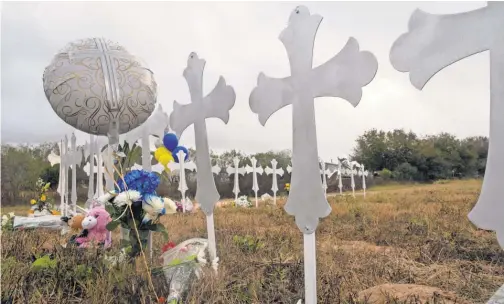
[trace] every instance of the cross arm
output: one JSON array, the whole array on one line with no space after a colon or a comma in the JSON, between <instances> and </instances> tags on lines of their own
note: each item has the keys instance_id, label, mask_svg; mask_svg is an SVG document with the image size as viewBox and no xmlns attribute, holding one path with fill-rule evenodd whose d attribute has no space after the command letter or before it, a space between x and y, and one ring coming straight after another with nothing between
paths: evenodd
<instances>
[{"instance_id":1,"label":"cross arm","mask_svg":"<svg viewBox=\"0 0 504 304\"><path fill-rule=\"evenodd\" d=\"M350 102L354 107L358 105L362 96L362 88L370 83L375 76L378 68L378 64L377 60L373 54L367 51L361 51L358 43L356 39L351 37L341 51L331 59L325 63L312 70L310 81L310 86L314 97L340 97Z\"/></svg>"},{"instance_id":2,"label":"cross arm","mask_svg":"<svg viewBox=\"0 0 504 304\"><path fill-rule=\"evenodd\" d=\"M194 123L196 119L201 118L205 119L211 117L220 118L223 122L227 123L229 119L229 111L234 105L236 97L234 90L231 86L227 85L225 79L221 76L215 88L204 98L202 103L192 103L183 105L174 100L173 112L170 114L169 120L171 129L179 136L181 135L188 126Z\"/></svg>"},{"instance_id":3,"label":"cross arm","mask_svg":"<svg viewBox=\"0 0 504 304\"><path fill-rule=\"evenodd\" d=\"M268 77L261 72L258 77L257 85L253 90L249 98L249 106L254 113L258 114L259 122L264 126L271 115L275 112L291 103L295 95L290 84L290 77L278 79L279 78L272 78Z\"/></svg>"},{"instance_id":4,"label":"cross arm","mask_svg":"<svg viewBox=\"0 0 504 304\"><path fill-rule=\"evenodd\" d=\"M411 16L408 27L408 32L400 36L394 43L390 52L390 60L394 68L401 72L409 72L412 85L421 90L434 75L446 67L462 59L472 55L489 49L492 39L491 23L493 18L489 13L488 6L480 9L463 13L447 15L436 15L417 10Z\"/></svg>"},{"instance_id":5,"label":"cross arm","mask_svg":"<svg viewBox=\"0 0 504 304\"><path fill-rule=\"evenodd\" d=\"M225 123L227 124L229 120L229 112L234 105L235 104L236 96L234 89L231 86L227 85L225 80L221 75L218 82L215 87L208 95L203 98L203 102L206 115L205 117L208 118L213 117L221 119Z\"/></svg>"}]
</instances>

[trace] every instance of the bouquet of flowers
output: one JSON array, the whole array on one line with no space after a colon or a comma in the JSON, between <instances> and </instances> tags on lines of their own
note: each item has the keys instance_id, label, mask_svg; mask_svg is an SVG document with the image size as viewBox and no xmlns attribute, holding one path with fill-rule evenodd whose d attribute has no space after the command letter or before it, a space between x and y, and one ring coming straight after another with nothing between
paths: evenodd
<instances>
[{"instance_id":1,"label":"bouquet of flowers","mask_svg":"<svg viewBox=\"0 0 504 304\"><path fill-rule=\"evenodd\" d=\"M159 176L155 173L142 170L132 170L120 178L116 183L116 190L108 193L98 199L101 204L103 204L113 219L107 226L107 230L112 231L120 225L124 229L130 230L129 237L129 245L131 245L130 256L134 257L139 255L141 251L141 247L147 246L147 238L150 231L162 232L167 239L168 235L164 225L159 223L159 217L167 213L172 213L176 212L176 206L171 200L160 197L156 193L156 189L160 183Z\"/></svg>"},{"instance_id":2,"label":"bouquet of flowers","mask_svg":"<svg viewBox=\"0 0 504 304\"><path fill-rule=\"evenodd\" d=\"M58 212L50 210L53 208L52 204L48 201L47 192L50 186L50 183L46 183L41 179L39 178L36 184L37 188L38 188L39 194L37 199L33 199L29 202L32 206L29 213L35 216L50 215L56 215Z\"/></svg>"},{"instance_id":3,"label":"bouquet of flowers","mask_svg":"<svg viewBox=\"0 0 504 304\"><path fill-rule=\"evenodd\" d=\"M248 208L252 207L252 203L248 200L248 197L244 195L245 196L238 197L237 201L236 199L235 202L235 206L243 207L247 207Z\"/></svg>"}]
</instances>

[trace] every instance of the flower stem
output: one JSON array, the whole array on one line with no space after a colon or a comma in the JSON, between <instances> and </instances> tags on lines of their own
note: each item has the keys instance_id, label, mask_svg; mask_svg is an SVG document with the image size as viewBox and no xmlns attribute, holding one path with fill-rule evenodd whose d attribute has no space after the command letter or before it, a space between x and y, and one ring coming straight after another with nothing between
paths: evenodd
<instances>
[{"instance_id":1,"label":"flower stem","mask_svg":"<svg viewBox=\"0 0 504 304\"><path fill-rule=\"evenodd\" d=\"M149 268L143 248L139 233L137 229L136 220L135 222L133 211L130 204L126 207L129 208L131 215L133 219L133 227L135 231L139 244L142 257L142 259L147 270L148 276L148 281L151 288L156 298L156 301L160 300L159 299L155 290L153 283L152 284L151 272L150 268Z\"/></svg>"}]
</instances>

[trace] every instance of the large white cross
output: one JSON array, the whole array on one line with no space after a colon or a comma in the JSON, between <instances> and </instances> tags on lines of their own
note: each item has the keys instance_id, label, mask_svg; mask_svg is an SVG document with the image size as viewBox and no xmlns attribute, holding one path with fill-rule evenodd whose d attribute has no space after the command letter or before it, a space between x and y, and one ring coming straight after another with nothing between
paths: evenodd
<instances>
[{"instance_id":1,"label":"large white cross","mask_svg":"<svg viewBox=\"0 0 504 304\"><path fill-rule=\"evenodd\" d=\"M293 118L293 154L292 159L293 169L291 189L285 208L288 214L295 216L297 226L304 233L305 245L305 272L306 304L316 303L315 232L320 218L329 215L331 210L323 191L319 171L314 104L314 97L340 97L347 100L356 107L362 97L362 87L371 82L377 71L377 59L369 52L360 52L358 43L354 38L350 38L342 51L327 62L316 68L312 68L314 42L317 30L322 20L320 15L312 15L305 6L297 6L289 17L288 27L281 33L279 38L285 47L289 58L291 76L280 79L270 78L261 73L258 79L258 84L250 96L250 109L258 114L260 122L263 126L272 114L287 105L292 104Z\"/></svg>"},{"instance_id":2,"label":"large white cross","mask_svg":"<svg viewBox=\"0 0 504 304\"><path fill-rule=\"evenodd\" d=\"M211 258L217 260L213 214L213 210L220 197L216 187L212 171L207 132L205 119L212 117L220 118L226 125L229 120L229 111L234 106L236 97L234 90L231 86L226 85L225 79L221 76L215 88L207 96L203 97L203 72L205 64L205 60L199 59L196 53L191 53L188 58L187 67L184 71L184 76L188 84L191 97L191 103L184 105L174 102L174 109L170 116L170 127L179 137L189 125L194 124L196 151L196 165L198 169L196 199L207 218L207 226L209 241L209 249Z\"/></svg>"},{"instance_id":3,"label":"large white cross","mask_svg":"<svg viewBox=\"0 0 504 304\"><path fill-rule=\"evenodd\" d=\"M397 39L392 47L390 54L390 60L395 69L402 72L410 72L410 82L420 91L434 75L446 67L460 60L475 54L488 50L490 51L490 127L489 146L486 169L480 196L476 205L469 214L469 219L477 226L482 229L496 231L499 243L504 249L504 222L502 218L504 207L502 200L504 196L504 188L502 184L504 177L504 120L502 116L504 112L504 2L487 2L487 6L473 11L448 15L432 15L417 9L411 16L408 27L408 33L404 34Z\"/></svg>"},{"instance_id":4,"label":"large white cross","mask_svg":"<svg viewBox=\"0 0 504 304\"><path fill-rule=\"evenodd\" d=\"M277 166L278 162L274 159L272 159L271 162L271 167L266 167L264 172L268 175L272 175L272 187L271 189L273 193L273 202L276 206L276 193L279 191L278 186L277 175L282 176L283 176L284 172L282 168L277 168Z\"/></svg>"},{"instance_id":5,"label":"large white cross","mask_svg":"<svg viewBox=\"0 0 504 304\"><path fill-rule=\"evenodd\" d=\"M252 167L247 165L245 169L247 173L252 173L253 183L252 189L254 190L255 194L256 209L258 206L258 193L259 187L257 178L257 174L258 174L262 175L264 171L262 167L261 166L257 166L257 160L254 156L250 159Z\"/></svg>"},{"instance_id":6,"label":"large white cross","mask_svg":"<svg viewBox=\"0 0 504 304\"><path fill-rule=\"evenodd\" d=\"M246 171L244 167L239 167L239 158L234 156L233 160L233 164L227 167L227 172L229 176L234 175L234 183L233 192L235 195L235 203L238 199L238 196L240 192L239 183L239 174L243 175L247 172Z\"/></svg>"}]
</instances>

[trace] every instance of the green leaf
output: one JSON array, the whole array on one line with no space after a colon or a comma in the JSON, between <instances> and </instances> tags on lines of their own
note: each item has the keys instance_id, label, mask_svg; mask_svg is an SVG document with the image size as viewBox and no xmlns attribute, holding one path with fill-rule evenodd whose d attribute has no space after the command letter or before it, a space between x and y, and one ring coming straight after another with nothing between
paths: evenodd
<instances>
[{"instance_id":1,"label":"green leaf","mask_svg":"<svg viewBox=\"0 0 504 304\"><path fill-rule=\"evenodd\" d=\"M120 222L118 221L113 221L109 222L106 226L106 229L109 231L114 231L120 224Z\"/></svg>"},{"instance_id":2,"label":"green leaf","mask_svg":"<svg viewBox=\"0 0 504 304\"><path fill-rule=\"evenodd\" d=\"M152 226L154 226L156 228L153 230L150 231L163 232L164 232L168 231L166 229L166 227L159 223L156 224Z\"/></svg>"},{"instance_id":3,"label":"green leaf","mask_svg":"<svg viewBox=\"0 0 504 304\"><path fill-rule=\"evenodd\" d=\"M169 235L167 230L163 230L165 231L160 231L162 232L164 241L168 241L169 239Z\"/></svg>"}]
</instances>

